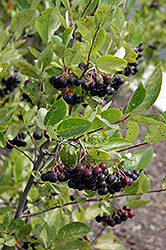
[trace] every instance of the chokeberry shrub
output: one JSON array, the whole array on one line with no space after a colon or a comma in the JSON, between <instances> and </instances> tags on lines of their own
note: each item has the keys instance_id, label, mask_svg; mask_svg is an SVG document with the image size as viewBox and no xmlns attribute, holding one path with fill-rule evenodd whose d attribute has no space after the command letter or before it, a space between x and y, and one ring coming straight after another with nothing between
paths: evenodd
<instances>
[{"instance_id":1,"label":"chokeberry shrub","mask_svg":"<svg viewBox=\"0 0 166 250\"><path fill-rule=\"evenodd\" d=\"M94 229L85 224L87 220L95 220L97 228L99 222L104 227L112 228L121 223L129 223L134 216L134 210L151 201L142 199L143 193L148 193L151 183L150 178L144 170L150 163L154 156L152 144L166 139L166 114L145 114L156 100L160 92L162 81L162 75L161 64L158 64L153 72L147 79L144 84L140 83L123 110L118 107L114 107L114 98L119 91L126 86L130 86L131 79L136 78L139 70L144 64L144 49L143 24L142 19L138 21L128 21L127 14L133 6L134 1L110 1L85 0L81 1L30 1L14 1L10 4L3 1L2 9L7 9L0 25L2 37L0 41L0 148L1 158L0 197L2 205L0 209L0 244L3 249L90 249L94 247L102 249L107 247L98 243L102 238L89 239L88 233ZM123 249L123 244L112 234L108 234L109 248ZM135 143L139 133L139 125L144 124L149 125L144 135L144 139L140 144ZM119 206L116 197L123 194L126 199L124 206ZM145 150L141 150L142 145L148 146ZM161 185L165 186L166 177ZM138 151L131 153L133 148Z\"/></svg>"}]
</instances>

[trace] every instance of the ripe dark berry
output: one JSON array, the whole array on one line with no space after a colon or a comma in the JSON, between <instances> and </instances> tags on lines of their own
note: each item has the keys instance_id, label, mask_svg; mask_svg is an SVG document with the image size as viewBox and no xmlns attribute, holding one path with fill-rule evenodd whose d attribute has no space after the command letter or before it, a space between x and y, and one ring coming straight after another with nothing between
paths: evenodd
<instances>
[{"instance_id":1,"label":"ripe dark berry","mask_svg":"<svg viewBox=\"0 0 166 250\"><path fill-rule=\"evenodd\" d=\"M112 87L108 85L108 86L105 87L105 94L109 95L113 95L115 93L115 89Z\"/></svg>"},{"instance_id":2,"label":"ripe dark berry","mask_svg":"<svg viewBox=\"0 0 166 250\"><path fill-rule=\"evenodd\" d=\"M108 215L103 215L102 220L103 222L107 223L110 218L110 216Z\"/></svg>"},{"instance_id":3,"label":"ripe dark berry","mask_svg":"<svg viewBox=\"0 0 166 250\"><path fill-rule=\"evenodd\" d=\"M101 89L104 85L103 81L99 80L96 82L96 87L99 89Z\"/></svg>"},{"instance_id":4,"label":"ripe dark berry","mask_svg":"<svg viewBox=\"0 0 166 250\"><path fill-rule=\"evenodd\" d=\"M75 78L75 84L76 86L80 86L82 82L81 80L77 78L76 80Z\"/></svg>"},{"instance_id":5,"label":"ripe dark berry","mask_svg":"<svg viewBox=\"0 0 166 250\"><path fill-rule=\"evenodd\" d=\"M129 177L125 177L123 180L123 184L126 186L130 185L130 178Z\"/></svg>"},{"instance_id":6,"label":"ripe dark berry","mask_svg":"<svg viewBox=\"0 0 166 250\"><path fill-rule=\"evenodd\" d=\"M90 95L93 96L97 96L98 92L97 89L94 89L90 91Z\"/></svg>"},{"instance_id":7,"label":"ripe dark berry","mask_svg":"<svg viewBox=\"0 0 166 250\"><path fill-rule=\"evenodd\" d=\"M102 217L99 215L98 214L95 218L95 219L99 224L102 220Z\"/></svg>"},{"instance_id":8,"label":"ripe dark berry","mask_svg":"<svg viewBox=\"0 0 166 250\"><path fill-rule=\"evenodd\" d=\"M86 170L84 166L83 165L79 165L79 163L75 168L75 174L78 176L82 176L85 172Z\"/></svg>"},{"instance_id":9,"label":"ripe dark berry","mask_svg":"<svg viewBox=\"0 0 166 250\"><path fill-rule=\"evenodd\" d=\"M41 176L41 180L44 181L48 181L48 174L47 173L43 173Z\"/></svg>"},{"instance_id":10,"label":"ripe dark berry","mask_svg":"<svg viewBox=\"0 0 166 250\"><path fill-rule=\"evenodd\" d=\"M71 194L70 196L70 200L73 201L75 200L75 198L74 194Z\"/></svg>"},{"instance_id":11,"label":"ripe dark berry","mask_svg":"<svg viewBox=\"0 0 166 250\"><path fill-rule=\"evenodd\" d=\"M82 89L89 90L89 85L87 81L85 80L83 80L81 85Z\"/></svg>"},{"instance_id":12,"label":"ripe dark berry","mask_svg":"<svg viewBox=\"0 0 166 250\"><path fill-rule=\"evenodd\" d=\"M89 181L93 176L92 171L90 170L86 170L84 174L83 173L83 178L85 181Z\"/></svg>"},{"instance_id":13,"label":"ripe dark berry","mask_svg":"<svg viewBox=\"0 0 166 250\"><path fill-rule=\"evenodd\" d=\"M58 173L58 180L59 182L63 182L66 181L66 175L64 173L60 173L59 175Z\"/></svg>"},{"instance_id":14,"label":"ripe dark berry","mask_svg":"<svg viewBox=\"0 0 166 250\"><path fill-rule=\"evenodd\" d=\"M96 83L95 82L91 82L89 85L89 90L97 89L96 88Z\"/></svg>"},{"instance_id":15,"label":"ripe dark berry","mask_svg":"<svg viewBox=\"0 0 166 250\"><path fill-rule=\"evenodd\" d=\"M82 96L80 94L76 93L73 95L73 98L76 102L78 104L82 102Z\"/></svg>"},{"instance_id":16,"label":"ripe dark berry","mask_svg":"<svg viewBox=\"0 0 166 250\"><path fill-rule=\"evenodd\" d=\"M138 177L136 174L132 173L131 178L135 181Z\"/></svg>"},{"instance_id":17,"label":"ripe dark berry","mask_svg":"<svg viewBox=\"0 0 166 250\"><path fill-rule=\"evenodd\" d=\"M132 171L134 172L133 173L137 175L138 178L140 175L140 171L136 169Z\"/></svg>"},{"instance_id":18,"label":"ripe dark berry","mask_svg":"<svg viewBox=\"0 0 166 250\"><path fill-rule=\"evenodd\" d=\"M13 146L11 145L10 145L7 141L6 146L8 149L13 149Z\"/></svg>"},{"instance_id":19,"label":"ripe dark berry","mask_svg":"<svg viewBox=\"0 0 166 250\"><path fill-rule=\"evenodd\" d=\"M14 78L14 81L17 83L21 83L22 79L21 77L16 75Z\"/></svg>"},{"instance_id":20,"label":"ripe dark berry","mask_svg":"<svg viewBox=\"0 0 166 250\"><path fill-rule=\"evenodd\" d=\"M114 83L111 85L115 90L116 92L120 87L121 86Z\"/></svg>"},{"instance_id":21,"label":"ripe dark berry","mask_svg":"<svg viewBox=\"0 0 166 250\"><path fill-rule=\"evenodd\" d=\"M120 217L122 221L126 221L128 217L128 212L126 212L122 213L122 215Z\"/></svg>"},{"instance_id":22,"label":"ripe dark berry","mask_svg":"<svg viewBox=\"0 0 166 250\"><path fill-rule=\"evenodd\" d=\"M106 187L104 188L102 188L98 190L98 194L101 195L106 195L108 192L108 188Z\"/></svg>"},{"instance_id":23,"label":"ripe dark berry","mask_svg":"<svg viewBox=\"0 0 166 250\"><path fill-rule=\"evenodd\" d=\"M131 210L129 209L131 208L127 205L123 206L123 209L127 211Z\"/></svg>"},{"instance_id":24,"label":"ripe dark berry","mask_svg":"<svg viewBox=\"0 0 166 250\"><path fill-rule=\"evenodd\" d=\"M48 181L54 183L57 181L58 181L58 179L57 175L56 175L53 173L49 173L48 176Z\"/></svg>"},{"instance_id":25,"label":"ripe dark berry","mask_svg":"<svg viewBox=\"0 0 166 250\"><path fill-rule=\"evenodd\" d=\"M116 178L114 175L110 174L109 174L106 179L107 184L111 185L111 183L112 185L115 180Z\"/></svg>"},{"instance_id":26,"label":"ripe dark berry","mask_svg":"<svg viewBox=\"0 0 166 250\"><path fill-rule=\"evenodd\" d=\"M71 179L68 183L69 188L77 189L75 188L77 188L77 184L78 184L76 181L72 180Z\"/></svg>"},{"instance_id":27,"label":"ripe dark berry","mask_svg":"<svg viewBox=\"0 0 166 250\"><path fill-rule=\"evenodd\" d=\"M60 77L55 81L58 82L59 88L63 88L67 87L67 82L66 78L62 77Z\"/></svg>"},{"instance_id":28,"label":"ripe dark berry","mask_svg":"<svg viewBox=\"0 0 166 250\"><path fill-rule=\"evenodd\" d=\"M110 84L112 80L110 76L109 75L105 75L104 77L103 75L104 84L108 85L109 84Z\"/></svg>"},{"instance_id":29,"label":"ripe dark berry","mask_svg":"<svg viewBox=\"0 0 166 250\"><path fill-rule=\"evenodd\" d=\"M134 210L132 209L131 208L128 212L128 216L129 218L133 218L134 214Z\"/></svg>"},{"instance_id":30,"label":"ripe dark berry","mask_svg":"<svg viewBox=\"0 0 166 250\"><path fill-rule=\"evenodd\" d=\"M97 179L99 183L100 182L101 182L105 180L106 177L103 173L99 175Z\"/></svg>"},{"instance_id":31,"label":"ripe dark berry","mask_svg":"<svg viewBox=\"0 0 166 250\"><path fill-rule=\"evenodd\" d=\"M100 169L101 167L103 171L104 170L107 168L107 165L103 162L102 161L99 165Z\"/></svg>"},{"instance_id":32,"label":"ripe dark berry","mask_svg":"<svg viewBox=\"0 0 166 250\"><path fill-rule=\"evenodd\" d=\"M49 78L49 81L53 86L54 84L58 78L58 76L54 75L53 76Z\"/></svg>"},{"instance_id":33,"label":"ripe dark berry","mask_svg":"<svg viewBox=\"0 0 166 250\"><path fill-rule=\"evenodd\" d=\"M122 222L121 218L117 216L116 215L114 219L116 224L121 224Z\"/></svg>"},{"instance_id":34,"label":"ripe dark berry","mask_svg":"<svg viewBox=\"0 0 166 250\"><path fill-rule=\"evenodd\" d=\"M99 176L102 172L102 168L98 167L95 167L92 171L94 177L95 177Z\"/></svg>"},{"instance_id":35,"label":"ripe dark berry","mask_svg":"<svg viewBox=\"0 0 166 250\"><path fill-rule=\"evenodd\" d=\"M112 218L110 218L107 223L109 226L114 227L116 224L115 220Z\"/></svg>"},{"instance_id":36,"label":"ripe dark berry","mask_svg":"<svg viewBox=\"0 0 166 250\"><path fill-rule=\"evenodd\" d=\"M42 132L38 131L35 131L33 134L33 138L36 140L40 140L42 137Z\"/></svg>"},{"instance_id":37,"label":"ripe dark berry","mask_svg":"<svg viewBox=\"0 0 166 250\"><path fill-rule=\"evenodd\" d=\"M122 85L125 81L125 79L123 77L119 76L118 77L114 79L114 83L118 85Z\"/></svg>"},{"instance_id":38,"label":"ripe dark berry","mask_svg":"<svg viewBox=\"0 0 166 250\"><path fill-rule=\"evenodd\" d=\"M73 77L69 77L67 80L67 84L70 85L74 85L75 83L75 79Z\"/></svg>"},{"instance_id":39,"label":"ripe dark berry","mask_svg":"<svg viewBox=\"0 0 166 250\"><path fill-rule=\"evenodd\" d=\"M100 182L98 182L97 185L98 189L105 188L107 187L107 183L104 181Z\"/></svg>"},{"instance_id":40,"label":"ripe dark berry","mask_svg":"<svg viewBox=\"0 0 166 250\"><path fill-rule=\"evenodd\" d=\"M129 177L130 181L128 185L129 186L131 186L133 184L133 180L134 179L130 178Z\"/></svg>"}]
</instances>

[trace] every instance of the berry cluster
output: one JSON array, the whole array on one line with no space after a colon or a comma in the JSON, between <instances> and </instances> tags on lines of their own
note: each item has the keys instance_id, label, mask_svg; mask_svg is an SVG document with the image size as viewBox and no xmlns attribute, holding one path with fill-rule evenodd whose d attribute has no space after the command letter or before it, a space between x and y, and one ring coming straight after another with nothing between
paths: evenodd
<instances>
[{"instance_id":1,"label":"berry cluster","mask_svg":"<svg viewBox=\"0 0 166 250\"><path fill-rule=\"evenodd\" d=\"M53 75L50 79L49 77L49 81L53 86L53 87L57 89L61 89L61 95L59 95L57 99L61 99L62 95L67 104L74 105L81 103L83 101L83 97L81 95L70 90L70 87L74 85L77 86L81 86L81 88L92 96L96 96L103 97L106 95L112 95L116 92L115 91L119 89L120 85L122 85L125 81L123 77L119 76L116 75L112 81L111 77L108 75L104 75L103 77L103 81L101 80L96 80L95 76L94 80L89 83L85 80L81 81L81 80L77 78L75 80L72 76L67 79L63 77L59 77L55 75ZM69 94L69 90L73 94L74 95Z\"/></svg>"},{"instance_id":2,"label":"berry cluster","mask_svg":"<svg viewBox=\"0 0 166 250\"><path fill-rule=\"evenodd\" d=\"M9 144L10 143L13 145L16 145L18 147L26 147L27 144L24 140L26 136L23 132L19 133L13 140L9 140L9 143L8 142L6 146L8 149L12 149L14 147Z\"/></svg>"},{"instance_id":3,"label":"berry cluster","mask_svg":"<svg viewBox=\"0 0 166 250\"><path fill-rule=\"evenodd\" d=\"M130 206L124 205L126 206L122 206L124 207L120 209L113 212L112 216L108 215L99 216L101 215L96 216L95 220L99 223L102 222L106 223L109 226L113 227L118 224L121 224L123 220L124 221L125 221L129 218L133 218L134 214L134 210L129 207Z\"/></svg>"},{"instance_id":4,"label":"berry cluster","mask_svg":"<svg viewBox=\"0 0 166 250\"><path fill-rule=\"evenodd\" d=\"M25 100L30 103L32 103L32 101L30 97L24 92L22 95L23 100ZM24 82L24 86L28 86L26 85L32 81L29 79Z\"/></svg>"},{"instance_id":5,"label":"berry cluster","mask_svg":"<svg viewBox=\"0 0 166 250\"><path fill-rule=\"evenodd\" d=\"M78 189L79 191L84 190L89 190L98 191L99 196L100 195L105 195L109 192L111 194L115 194L113 193L118 192L123 188L125 188L125 186L129 186L133 184L133 180L134 181L138 178L140 174L140 170L134 170L133 172L121 170L117 171L112 174L109 174L109 172L107 168L107 165L103 162L97 166L93 168L93 170L90 169L86 169L86 167L78 163L75 167L71 167L67 169L67 170L61 167L57 166L56 168L56 172L52 171L49 171L41 175L41 180L43 181L56 182L56 181L63 182L69 180L68 184L69 188Z\"/></svg>"},{"instance_id":6,"label":"berry cluster","mask_svg":"<svg viewBox=\"0 0 166 250\"><path fill-rule=\"evenodd\" d=\"M4 97L4 96L9 94L15 90L13 89L17 87L17 84L21 83L22 80L21 77L20 77L16 75L12 76L11 75L8 79L7 77L2 78L2 82L5 86L5 88L1 89L0 90L0 97Z\"/></svg>"},{"instance_id":7,"label":"berry cluster","mask_svg":"<svg viewBox=\"0 0 166 250\"><path fill-rule=\"evenodd\" d=\"M124 70L124 72L118 72L121 73L128 77L131 75L135 75L139 70L140 59L143 57L143 53L142 52L144 49L143 45L142 47L143 43L142 41L134 50L137 54L136 62L132 63L128 63L127 67Z\"/></svg>"}]
</instances>

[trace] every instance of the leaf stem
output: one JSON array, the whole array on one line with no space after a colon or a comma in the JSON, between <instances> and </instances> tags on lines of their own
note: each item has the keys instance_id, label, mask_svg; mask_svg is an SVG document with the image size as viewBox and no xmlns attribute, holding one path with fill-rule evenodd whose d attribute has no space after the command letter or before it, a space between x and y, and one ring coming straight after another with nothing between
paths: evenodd
<instances>
[{"instance_id":1,"label":"leaf stem","mask_svg":"<svg viewBox=\"0 0 166 250\"><path fill-rule=\"evenodd\" d=\"M102 227L101 231L100 231L91 243L90 245L94 245L93 244L100 236L105 229L105 227Z\"/></svg>"},{"instance_id":2,"label":"leaf stem","mask_svg":"<svg viewBox=\"0 0 166 250\"><path fill-rule=\"evenodd\" d=\"M9 42L10 42L13 37L14 37L15 33L13 32L11 35L2 48L2 50L4 50Z\"/></svg>"}]
</instances>

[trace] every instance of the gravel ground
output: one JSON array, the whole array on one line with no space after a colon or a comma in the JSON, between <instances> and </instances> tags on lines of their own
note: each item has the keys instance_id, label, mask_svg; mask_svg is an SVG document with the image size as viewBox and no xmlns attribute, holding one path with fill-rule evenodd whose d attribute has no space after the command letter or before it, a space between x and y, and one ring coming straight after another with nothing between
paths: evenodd
<instances>
[{"instance_id":1,"label":"gravel ground","mask_svg":"<svg viewBox=\"0 0 166 250\"><path fill-rule=\"evenodd\" d=\"M116 226L113 230L114 235L117 236L125 247L125 250L166 250L166 192L162 192L160 193L155 193L147 194L143 195L143 199L151 199L152 201L143 207L135 210L135 215L132 219L125 222L121 224ZM161 142L160 142L153 145L153 149L156 156L148 167L146 168L147 172L151 179L151 185L150 190L161 189L161 184L162 180L166 174L166 155L165 151L166 147L166 140ZM126 92L121 91L117 97L113 102L113 107L123 108L126 104L132 93L130 91ZM143 139L144 132L148 127L144 125L140 125L140 134L137 139L136 143L140 143ZM91 228L95 228L94 233L91 237L94 238L102 227L100 224L97 228L96 226L96 222L91 223ZM151 107L151 109L146 113L154 113L158 114L160 113L155 107ZM117 203L125 204L125 200L121 198L118 198ZM110 229L105 229L102 235L108 233ZM140 149L145 149L149 146L144 146Z\"/></svg>"}]
</instances>

